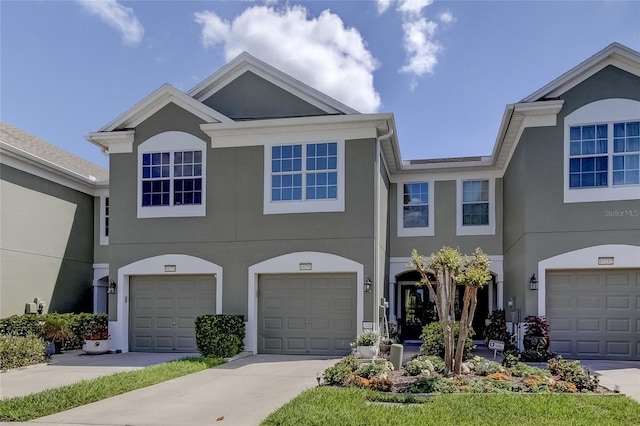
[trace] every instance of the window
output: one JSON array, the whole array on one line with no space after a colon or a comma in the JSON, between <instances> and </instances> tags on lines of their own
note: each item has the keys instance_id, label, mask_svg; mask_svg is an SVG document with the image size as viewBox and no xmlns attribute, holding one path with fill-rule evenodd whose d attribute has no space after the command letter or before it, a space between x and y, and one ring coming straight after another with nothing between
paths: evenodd
<instances>
[{"instance_id":1,"label":"window","mask_svg":"<svg viewBox=\"0 0 640 426\"><path fill-rule=\"evenodd\" d=\"M428 183L421 182L423 183L406 183L403 185L404 189L403 202L403 228L412 228L429 227L429 221L428 187Z\"/></svg>"},{"instance_id":2,"label":"window","mask_svg":"<svg viewBox=\"0 0 640 426\"><path fill-rule=\"evenodd\" d=\"M495 197L496 177L488 177L486 178L463 179L457 180L456 193L457 206L456 219L456 235L495 235L496 229L496 212Z\"/></svg>"},{"instance_id":3,"label":"window","mask_svg":"<svg viewBox=\"0 0 640 426\"><path fill-rule=\"evenodd\" d=\"M634 100L614 98L600 100L584 105L566 116L564 120L564 199L564 203L624 200L637 199L640 186L640 102Z\"/></svg>"},{"instance_id":4,"label":"window","mask_svg":"<svg viewBox=\"0 0 640 426\"><path fill-rule=\"evenodd\" d=\"M434 211L433 207L434 199L433 183L426 181L401 181L397 185L397 231L398 237L434 236Z\"/></svg>"},{"instance_id":5,"label":"window","mask_svg":"<svg viewBox=\"0 0 640 426\"><path fill-rule=\"evenodd\" d=\"M110 217L109 196L104 194L99 195L99 226L98 237L99 245L109 245L109 227Z\"/></svg>"},{"instance_id":6,"label":"window","mask_svg":"<svg viewBox=\"0 0 640 426\"><path fill-rule=\"evenodd\" d=\"M341 193L343 185L343 154L344 150L342 142L318 142L282 145L275 145L268 147L268 170L270 174L268 178L269 186L265 185L265 213L283 213L325 211L344 211L344 199Z\"/></svg>"},{"instance_id":7,"label":"window","mask_svg":"<svg viewBox=\"0 0 640 426\"><path fill-rule=\"evenodd\" d=\"M489 184L488 180L475 180L473 181L463 181L463 193L462 208L463 226L489 225Z\"/></svg>"},{"instance_id":8,"label":"window","mask_svg":"<svg viewBox=\"0 0 640 426\"><path fill-rule=\"evenodd\" d=\"M109 197L105 197L104 216L104 230L103 234L105 238L109 236Z\"/></svg>"},{"instance_id":9,"label":"window","mask_svg":"<svg viewBox=\"0 0 640 426\"><path fill-rule=\"evenodd\" d=\"M599 124L570 127L570 151L569 184L570 188L584 188L605 187L623 185L640 185L640 121L634 122L615 122L611 124ZM609 166L610 159L612 167Z\"/></svg>"},{"instance_id":10,"label":"window","mask_svg":"<svg viewBox=\"0 0 640 426\"><path fill-rule=\"evenodd\" d=\"M172 131L159 134L142 143L139 148L139 165L138 218L159 217L204 216L205 212L205 172L206 143L192 135L182 132Z\"/></svg>"},{"instance_id":11,"label":"window","mask_svg":"<svg viewBox=\"0 0 640 426\"><path fill-rule=\"evenodd\" d=\"M613 173L612 185L636 185L640 184L640 121L613 124Z\"/></svg>"}]
</instances>

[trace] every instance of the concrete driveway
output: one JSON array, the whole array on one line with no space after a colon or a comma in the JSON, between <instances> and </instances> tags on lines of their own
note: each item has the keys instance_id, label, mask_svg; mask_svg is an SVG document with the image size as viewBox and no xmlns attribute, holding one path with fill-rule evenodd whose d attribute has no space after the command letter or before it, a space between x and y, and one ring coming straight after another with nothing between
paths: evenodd
<instances>
[{"instance_id":1,"label":"concrete driveway","mask_svg":"<svg viewBox=\"0 0 640 426\"><path fill-rule=\"evenodd\" d=\"M40 418L27 423L31 425L158 425L257 425L269 414L299 394L303 390L317 385L316 374L336 362L338 358L302 356L253 355L210 369L56 414ZM141 357L150 354L136 354ZM17 423L5 423L12 426ZM3 379L2 388L6 384Z\"/></svg>"}]
</instances>

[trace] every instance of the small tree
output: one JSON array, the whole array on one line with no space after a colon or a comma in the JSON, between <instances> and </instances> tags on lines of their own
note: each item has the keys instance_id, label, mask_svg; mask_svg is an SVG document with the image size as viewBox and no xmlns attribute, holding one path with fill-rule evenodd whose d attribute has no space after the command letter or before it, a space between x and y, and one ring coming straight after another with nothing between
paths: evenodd
<instances>
[{"instance_id":1,"label":"small tree","mask_svg":"<svg viewBox=\"0 0 640 426\"><path fill-rule=\"evenodd\" d=\"M479 288L483 287L490 278L488 258L480 248L476 249L473 256L462 256L458 249L444 246L436 253L427 258L418 254L417 250L412 250L412 260L410 266L416 269L421 275L421 284L425 285L435 294L438 317L443 330L445 353L445 373L450 374L460 374L465 342L472 324L477 302L477 292ZM459 335L456 342L454 334L455 318L455 294L457 285L464 285L463 305L461 314ZM431 282L427 276L430 271L435 277L435 282Z\"/></svg>"}]
</instances>

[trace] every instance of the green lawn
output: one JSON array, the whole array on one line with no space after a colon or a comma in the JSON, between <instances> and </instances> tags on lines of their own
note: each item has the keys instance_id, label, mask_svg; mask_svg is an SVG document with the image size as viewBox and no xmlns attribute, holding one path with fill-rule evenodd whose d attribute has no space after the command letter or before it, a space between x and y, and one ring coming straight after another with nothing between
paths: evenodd
<instances>
[{"instance_id":1,"label":"green lawn","mask_svg":"<svg viewBox=\"0 0 640 426\"><path fill-rule=\"evenodd\" d=\"M455 425L533 425L537 426L580 425L599 426L612 425L640 425L640 405L626 396L619 395L607 396L571 394L538 395L524 394L458 394L433 396L421 404L392 404L370 403L366 398L370 391L353 388L322 387L309 389L267 417L262 426L287 425L303 426L316 425L354 425L381 426L400 425L404 426Z\"/></svg>"},{"instance_id":2,"label":"green lawn","mask_svg":"<svg viewBox=\"0 0 640 426\"><path fill-rule=\"evenodd\" d=\"M0 421L8 422L13 421L26 421L67 410L141 388L207 369L224 363L224 359L214 358L187 358L166 363L150 366L139 370L117 373L88 380L22 397L18 397L7 399L0 399Z\"/></svg>"}]
</instances>

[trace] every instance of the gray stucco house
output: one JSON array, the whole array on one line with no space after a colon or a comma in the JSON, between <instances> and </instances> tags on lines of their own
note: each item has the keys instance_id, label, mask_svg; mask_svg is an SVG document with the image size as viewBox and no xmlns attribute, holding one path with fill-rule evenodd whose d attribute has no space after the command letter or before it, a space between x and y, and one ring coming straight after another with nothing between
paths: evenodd
<instances>
[{"instance_id":1,"label":"gray stucco house","mask_svg":"<svg viewBox=\"0 0 640 426\"><path fill-rule=\"evenodd\" d=\"M552 350L576 358L640 359L640 53L614 43L518 103L507 105L491 156L402 161L392 113L361 114L247 54L242 54L186 93L165 84L88 138L110 156L109 183L95 193L94 287L113 281L115 292L108 297L112 347L126 351L194 351L193 317L206 313L243 314L247 325L246 349L257 353L338 354L349 352L349 343L364 329L377 327L386 301L388 320L399 323L405 340L416 339L429 307L429 295L415 285L416 273L406 268L412 248L426 255L448 244L469 253L479 246L490 256L492 279L480 294L476 328L480 330L488 313L502 307L514 323L528 315L546 315L552 326Z\"/></svg>"},{"instance_id":2,"label":"gray stucco house","mask_svg":"<svg viewBox=\"0 0 640 426\"><path fill-rule=\"evenodd\" d=\"M93 251L96 212L94 208L95 196L107 188L108 170L76 156L4 122L0 122L0 318L25 313L27 303L33 304L35 299L42 301L41 312L92 312L94 308L106 313L106 294L104 289L94 292L91 285L106 285L105 281L94 280ZM40 308L37 303L30 306L31 310Z\"/></svg>"}]
</instances>

